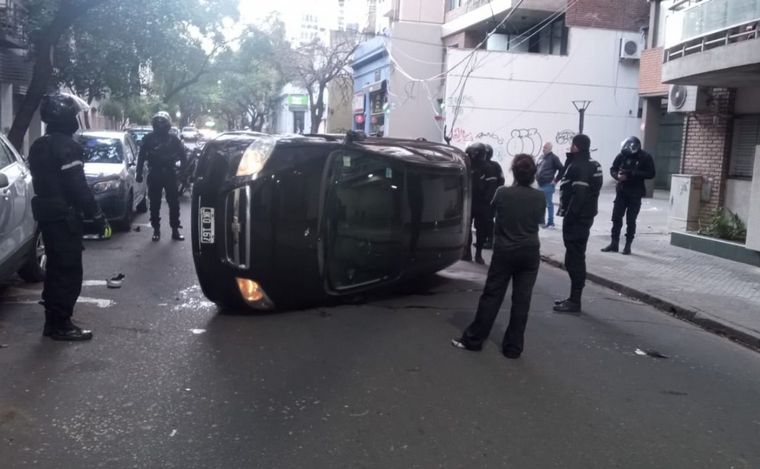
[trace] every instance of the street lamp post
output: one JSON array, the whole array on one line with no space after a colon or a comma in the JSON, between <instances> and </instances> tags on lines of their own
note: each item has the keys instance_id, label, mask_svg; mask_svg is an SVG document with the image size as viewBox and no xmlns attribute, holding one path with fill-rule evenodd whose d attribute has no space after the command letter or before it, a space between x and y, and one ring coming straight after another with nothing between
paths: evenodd
<instances>
[{"instance_id":1,"label":"street lamp post","mask_svg":"<svg viewBox=\"0 0 760 469\"><path fill-rule=\"evenodd\" d=\"M585 112L588 108L592 101L588 100L573 100L572 102L574 106L579 113L579 133L582 134L584 129L584 124Z\"/></svg>"}]
</instances>

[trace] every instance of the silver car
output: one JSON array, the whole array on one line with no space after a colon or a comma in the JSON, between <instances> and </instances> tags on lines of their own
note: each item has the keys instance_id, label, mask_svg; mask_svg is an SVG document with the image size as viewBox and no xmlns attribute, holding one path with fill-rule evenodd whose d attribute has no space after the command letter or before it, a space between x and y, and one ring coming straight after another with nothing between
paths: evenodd
<instances>
[{"instance_id":1,"label":"silver car","mask_svg":"<svg viewBox=\"0 0 760 469\"><path fill-rule=\"evenodd\" d=\"M23 157L18 153L4 136L0 135L0 280L4 280L17 272L27 282L38 282L44 280L46 259L42 237L38 231L31 209L31 201L34 195L31 174Z\"/></svg>"}]
</instances>

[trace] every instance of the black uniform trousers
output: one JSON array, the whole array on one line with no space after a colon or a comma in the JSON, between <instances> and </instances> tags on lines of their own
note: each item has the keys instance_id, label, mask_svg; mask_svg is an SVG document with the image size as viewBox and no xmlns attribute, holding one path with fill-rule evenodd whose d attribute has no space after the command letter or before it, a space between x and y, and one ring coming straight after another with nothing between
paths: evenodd
<instances>
[{"instance_id":1,"label":"black uniform trousers","mask_svg":"<svg viewBox=\"0 0 760 469\"><path fill-rule=\"evenodd\" d=\"M492 210L491 211L490 206L487 210L473 211L470 226L474 225L476 235L475 246L482 249L488 238L493 235L494 227L494 222ZM472 245L472 231L471 228L468 232L468 240L467 249L469 250Z\"/></svg>"},{"instance_id":2,"label":"black uniform trousers","mask_svg":"<svg viewBox=\"0 0 760 469\"><path fill-rule=\"evenodd\" d=\"M505 251L498 248L494 251L485 286L479 302L475 319L464 332L462 339L467 345L476 348L480 348L489 335L502 304L510 282L513 281L510 320L502 342L502 350L507 351L521 353L524 345L524 334L528 317L533 289L536 281L540 263L539 247Z\"/></svg>"},{"instance_id":3,"label":"black uniform trousers","mask_svg":"<svg viewBox=\"0 0 760 469\"><path fill-rule=\"evenodd\" d=\"M73 217L66 220L54 221L40 221L39 225L43 238L47 257L46 272L42 296L44 306L49 319L56 321L70 319L73 314L74 308L81 291L83 278L82 254L83 248L82 240L83 232L82 220Z\"/></svg>"},{"instance_id":4,"label":"black uniform trousers","mask_svg":"<svg viewBox=\"0 0 760 469\"><path fill-rule=\"evenodd\" d=\"M622 228L624 215L626 219L626 238L633 241L636 230L636 222L641 206L641 197L618 190L614 202L612 216L612 229L611 238L619 240Z\"/></svg>"},{"instance_id":5,"label":"black uniform trousers","mask_svg":"<svg viewBox=\"0 0 760 469\"><path fill-rule=\"evenodd\" d=\"M579 218L581 219L571 220L565 219L563 222L563 240L566 250L564 262L567 271L571 280L571 290L580 291L584 288L586 277L586 254L587 244L590 234L590 229L593 223L593 219Z\"/></svg>"},{"instance_id":6,"label":"black uniform trousers","mask_svg":"<svg viewBox=\"0 0 760 469\"><path fill-rule=\"evenodd\" d=\"M160 227L160 209L164 191L166 195L166 200L169 207L170 223L170 228L179 228L180 224L180 216L178 194L178 183L176 174L173 168L163 169L157 169L151 168L147 178L148 192L150 203L150 219L151 225L155 228Z\"/></svg>"}]
</instances>

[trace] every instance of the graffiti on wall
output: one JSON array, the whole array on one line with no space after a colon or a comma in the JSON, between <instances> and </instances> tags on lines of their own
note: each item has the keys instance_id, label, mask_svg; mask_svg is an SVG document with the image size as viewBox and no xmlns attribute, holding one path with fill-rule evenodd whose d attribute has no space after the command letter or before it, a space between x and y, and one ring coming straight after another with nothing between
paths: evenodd
<instances>
[{"instance_id":1,"label":"graffiti on wall","mask_svg":"<svg viewBox=\"0 0 760 469\"><path fill-rule=\"evenodd\" d=\"M561 130L557 132L555 139L556 143L560 145L565 145L571 143L576 134L573 130L565 129L566 130Z\"/></svg>"},{"instance_id":2,"label":"graffiti on wall","mask_svg":"<svg viewBox=\"0 0 760 469\"><path fill-rule=\"evenodd\" d=\"M506 145L506 151L507 155L512 156L523 153L531 155L537 155L542 147L543 143L543 139L538 129L534 128L522 129L512 129L511 136Z\"/></svg>"}]
</instances>

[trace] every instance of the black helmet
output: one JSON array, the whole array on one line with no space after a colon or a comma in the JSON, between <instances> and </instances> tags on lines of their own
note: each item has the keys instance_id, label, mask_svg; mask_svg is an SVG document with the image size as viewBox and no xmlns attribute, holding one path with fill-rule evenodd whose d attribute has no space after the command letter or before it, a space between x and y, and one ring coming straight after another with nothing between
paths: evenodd
<instances>
[{"instance_id":1,"label":"black helmet","mask_svg":"<svg viewBox=\"0 0 760 469\"><path fill-rule=\"evenodd\" d=\"M171 119L168 113L164 111L162 111L155 114L152 119L151 122L154 131L165 134L169 132L171 128Z\"/></svg>"},{"instance_id":2,"label":"black helmet","mask_svg":"<svg viewBox=\"0 0 760 469\"><path fill-rule=\"evenodd\" d=\"M632 136L622 142L621 147L621 153L625 156L631 156L637 154L641 149L641 143L638 137Z\"/></svg>"},{"instance_id":3,"label":"black helmet","mask_svg":"<svg viewBox=\"0 0 760 469\"><path fill-rule=\"evenodd\" d=\"M466 148L465 153L469 156L471 160L476 161L484 161L486 157L486 147L483 143L477 142L470 145Z\"/></svg>"},{"instance_id":4,"label":"black helmet","mask_svg":"<svg viewBox=\"0 0 760 469\"><path fill-rule=\"evenodd\" d=\"M489 144L484 144L485 148L485 157L487 161L491 161L492 157L493 157L494 151L493 147Z\"/></svg>"},{"instance_id":5,"label":"black helmet","mask_svg":"<svg viewBox=\"0 0 760 469\"><path fill-rule=\"evenodd\" d=\"M69 125L76 122L76 116L81 112L89 110L87 103L80 98L68 94L58 93L43 96L40 106L40 112L41 120L48 125L56 126L65 125Z\"/></svg>"}]
</instances>

